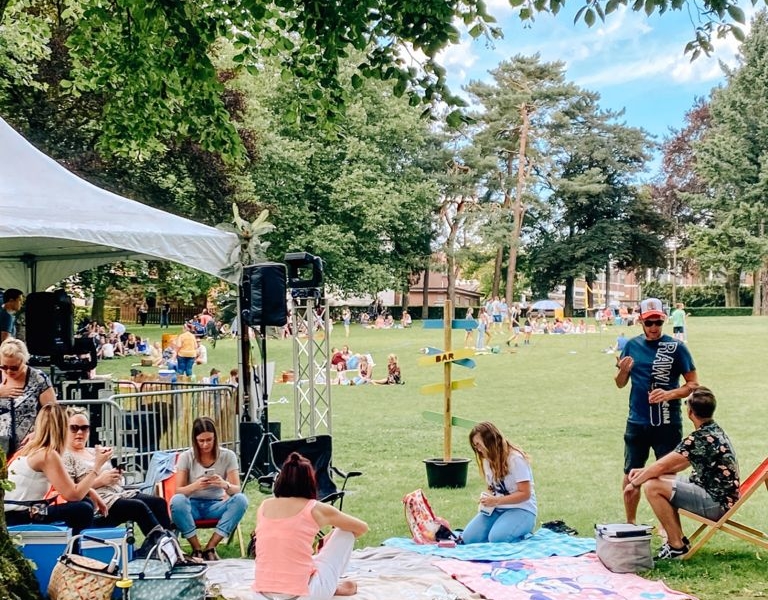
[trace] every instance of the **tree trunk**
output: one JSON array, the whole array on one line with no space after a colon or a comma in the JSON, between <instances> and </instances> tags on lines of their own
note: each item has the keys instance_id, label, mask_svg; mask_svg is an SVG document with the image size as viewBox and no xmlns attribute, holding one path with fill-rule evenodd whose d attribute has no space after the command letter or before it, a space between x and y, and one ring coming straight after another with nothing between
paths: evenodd
<instances>
[{"instance_id":1,"label":"tree trunk","mask_svg":"<svg viewBox=\"0 0 768 600\"><path fill-rule=\"evenodd\" d=\"M106 298L99 296L93 296L93 303L91 313L91 319L100 323L105 323L104 315L105 313L105 306Z\"/></svg>"},{"instance_id":2,"label":"tree trunk","mask_svg":"<svg viewBox=\"0 0 768 600\"><path fill-rule=\"evenodd\" d=\"M29 563L12 542L6 526L5 513L0 510L0 572L0 598L12 600L41 600L36 578ZM4 482L7 478L6 459L5 454L0 449L0 482ZM4 487L0 484L0 509L3 507Z\"/></svg>"},{"instance_id":3,"label":"tree trunk","mask_svg":"<svg viewBox=\"0 0 768 600\"><path fill-rule=\"evenodd\" d=\"M752 316L758 316L762 314L762 308L763 276L764 268L761 267L753 272L753 297Z\"/></svg>"},{"instance_id":4,"label":"tree trunk","mask_svg":"<svg viewBox=\"0 0 768 600\"><path fill-rule=\"evenodd\" d=\"M430 274L429 265L424 271L423 279L422 302L422 319L425 320L429 318L429 284Z\"/></svg>"},{"instance_id":5,"label":"tree trunk","mask_svg":"<svg viewBox=\"0 0 768 600\"><path fill-rule=\"evenodd\" d=\"M611 264L609 259L606 266L605 275L605 306L606 308L610 307L611 278Z\"/></svg>"},{"instance_id":6,"label":"tree trunk","mask_svg":"<svg viewBox=\"0 0 768 600\"><path fill-rule=\"evenodd\" d=\"M564 317L573 317L574 311L574 277L570 276L565 278L565 288L564 311Z\"/></svg>"},{"instance_id":7,"label":"tree trunk","mask_svg":"<svg viewBox=\"0 0 768 600\"><path fill-rule=\"evenodd\" d=\"M503 247L501 244L497 249L494 267L494 272L492 289L491 296L496 297L500 296L501 273L503 260ZM509 305L510 300L507 300Z\"/></svg>"},{"instance_id":8,"label":"tree trunk","mask_svg":"<svg viewBox=\"0 0 768 600\"><path fill-rule=\"evenodd\" d=\"M738 271L731 271L726 274L725 289L725 295L726 307L739 307L740 305L739 291L740 285L740 277L741 273Z\"/></svg>"},{"instance_id":9,"label":"tree trunk","mask_svg":"<svg viewBox=\"0 0 768 600\"><path fill-rule=\"evenodd\" d=\"M585 275L585 280L587 288L586 293L586 309L595 309L594 288L594 277L589 275ZM587 313L585 310L585 317L589 315Z\"/></svg>"},{"instance_id":10,"label":"tree trunk","mask_svg":"<svg viewBox=\"0 0 768 600\"><path fill-rule=\"evenodd\" d=\"M523 196L526 177L526 158L527 140L530 126L530 122L527 105L523 103L520 108L521 118L520 139L518 151L518 161L517 182L513 213L513 225L509 240L509 258L507 269L506 291L505 296L507 303L511 305L513 301L513 295L516 272L516 263L525 211Z\"/></svg>"}]
</instances>

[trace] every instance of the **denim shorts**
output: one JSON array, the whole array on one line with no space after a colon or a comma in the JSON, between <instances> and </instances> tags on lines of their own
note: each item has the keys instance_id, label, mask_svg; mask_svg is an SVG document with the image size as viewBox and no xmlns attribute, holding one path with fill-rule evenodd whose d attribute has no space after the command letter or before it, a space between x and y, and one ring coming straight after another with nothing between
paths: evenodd
<instances>
[{"instance_id":1,"label":"denim shorts","mask_svg":"<svg viewBox=\"0 0 768 600\"><path fill-rule=\"evenodd\" d=\"M684 509L713 521L718 521L725 511L721 505L712 499L708 492L703 488L690 482L687 477L678 477L673 484L673 493L670 499L670 503L678 509Z\"/></svg>"}]
</instances>

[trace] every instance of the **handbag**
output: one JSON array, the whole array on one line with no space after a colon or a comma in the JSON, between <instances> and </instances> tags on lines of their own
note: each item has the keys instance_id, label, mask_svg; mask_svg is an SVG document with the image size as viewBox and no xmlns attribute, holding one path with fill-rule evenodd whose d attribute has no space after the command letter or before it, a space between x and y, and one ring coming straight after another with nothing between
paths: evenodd
<instances>
[{"instance_id":1,"label":"handbag","mask_svg":"<svg viewBox=\"0 0 768 600\"><path fill-rule=\"evenodd\" d=\"M615 524L599 524L595 526L597 556L604 566L614 573L632 573L652 569L654 565L651 553L650 542L651 538L651 527L647 525Z\"/></svg>"},{"instance_id":2,"label":"handbag","mask_svg":"<svg viewBox=\"0 0 768 600\"><path fill-rule=\"evenodd\" d=\"M131 581L130 594L131 600L203 600L206 596L206 580L205 576L208 566L186 561L177 540L172 534L165 533L149 552L145 559L133 561L128 565L128 576Z\"/></svg>"},{"instance_id":3,"label":"handbag","mask_svg":"<svg viewBox=\"0 0 768 600\"><path fill-rule=\"evenodd\" d=\"M45 522L48 515L48 507L56 502L59 494L54 495L54 496L40 500L13 500L5 499L3 503L8 504L21 505L27 507L31 523L40 523Z\"/></svg>"},{"instance_id":4,"label":"handbag","mask_svg":"<svg viewBox=\"0 0 768 600\"><path fill-rule=\"evenodd\" d=\"M116 543L89 536L79 535L71 537L65 552L58 560L53 569L48 587L48 595L51 600L109 600L113 593L116 583L120 578L117 573L120 555L120 548ZM114 553L111 561L107 563L91 558L73 554L73 544L80 539L85 539L103 544L112 548Z\"/></svg>"}]
</instances>

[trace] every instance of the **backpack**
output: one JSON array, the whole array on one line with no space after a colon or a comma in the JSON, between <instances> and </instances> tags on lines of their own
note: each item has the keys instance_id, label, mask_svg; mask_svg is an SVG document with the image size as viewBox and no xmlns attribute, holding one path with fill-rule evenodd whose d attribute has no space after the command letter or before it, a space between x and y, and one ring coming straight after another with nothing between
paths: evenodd
<instances>
[{"instance_id":1,"label":"backpack","mask_svg":"<svg viewBox=\"0 0 768 600\"><path fill-rule=\"evenodd\" d=\"M434 544L441 540L450 540L457 541L457 536L451 531L449 523L444 519L435 515L426 497L420 488L403 497L405 517L414 542L418 544Z\"/></svg>"}]
</instances>

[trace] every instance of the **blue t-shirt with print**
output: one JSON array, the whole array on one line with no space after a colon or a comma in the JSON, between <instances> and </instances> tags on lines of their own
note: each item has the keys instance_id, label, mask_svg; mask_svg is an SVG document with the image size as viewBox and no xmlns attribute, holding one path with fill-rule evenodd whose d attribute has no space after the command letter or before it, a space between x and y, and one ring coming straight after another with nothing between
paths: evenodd
<instances>
[{"instance_id":1,"label":"blue t-shirt with print","mask_svg":"<svg viewBox=\"0 0 768 600\"><path fill-rule=\"evenodd\" d=\"M655 388L670 390L680 387L680 380L683 374L696 370L693 361L686 345L665 334L657 340L650 341L642 334L629 340L621 354L621 358L631 356L633 360L633 366L630 372L631 389L629 399L629 411L628 422L643 425L681 424L682 420L679 399L653 405L649 404L648 399L649 392Z\"/></svg>"}]
</instances>

